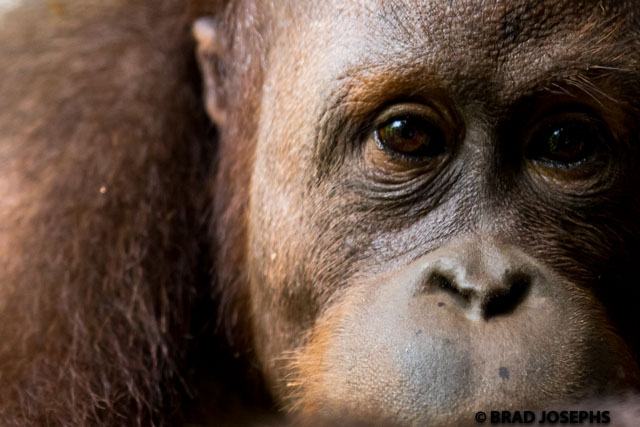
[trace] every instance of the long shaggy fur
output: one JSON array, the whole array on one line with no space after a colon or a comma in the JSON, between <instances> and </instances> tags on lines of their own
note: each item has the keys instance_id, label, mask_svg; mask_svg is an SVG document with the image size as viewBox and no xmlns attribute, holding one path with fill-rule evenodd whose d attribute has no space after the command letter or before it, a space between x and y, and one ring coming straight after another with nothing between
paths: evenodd
<instances>
[{"instance_id":1,"label":"long shaggy fur","mask_svg":"<svg viewBox=\"0 0 640 427\"><path fill-rule=\"evenodd\" d=\"M193 367L186 362L203 327L198 318L203 301L209 301L212 266L207 237L209 182L213 172L214 132L203 110L190 26L195 15L203 12L185 0L125 1L32 1L0 18L0 271L0 425L162 425L175 418Z\"/></svg>"}]
</instances>

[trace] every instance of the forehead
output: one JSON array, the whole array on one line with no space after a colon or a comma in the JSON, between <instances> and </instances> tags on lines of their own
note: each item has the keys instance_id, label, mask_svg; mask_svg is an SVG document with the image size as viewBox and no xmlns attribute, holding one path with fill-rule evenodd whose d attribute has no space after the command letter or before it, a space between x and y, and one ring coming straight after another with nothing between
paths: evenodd
<instances>
[{"instance_id":1,"label":"forehead","mask_svg":"<svg viewBox=\"0 0 640 427\"><path fill-rule=\"evenodd\" d=\"M366 27L384 31L386 35L398 34L420 36L430 39L443 39L451 35L474 33L474 41L507 44L530 38L539 38L558 31L558 26L562 25L566 31L579 31L586 21L603 22L622 18L635 21L635 11L640 8L635 0L489 0L333 0L325 2L299 1L292 2L293 8L299 17L318 19L328 18L339 24L366 23Z\"/></svg>"},{"instance_id":2,"label":"forehead","mask_svg":"<svg viewBox=\"0 0 640 427\"><path fill-rule=\"evenodd\" d=\"M629 1L553 0L334 0L325 2L292 1L287 10L287 18L281 21L285 23L287 44L296 46L293 51L298 67L308 65L322 71L324 76L332 74L334 80L364 75L368 81L375 81L377 76L403 75L414 82L431 77L450 81L464 91L479 83L519 86L525 80L534 81L538 72L545 73L558 65L585 67L593 66L610 67L635 66L637 60L639 23L637 17L640 3Z\"/></svg>"}]
</instances>

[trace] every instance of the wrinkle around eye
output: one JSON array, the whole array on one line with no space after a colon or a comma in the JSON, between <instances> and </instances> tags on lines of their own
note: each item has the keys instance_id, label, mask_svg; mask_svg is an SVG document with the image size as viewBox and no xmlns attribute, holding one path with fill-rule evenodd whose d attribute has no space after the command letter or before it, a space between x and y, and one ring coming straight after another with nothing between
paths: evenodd
<instances>
[{"instance_id":1,"label":"wrinkle around eye","mask_svg":"<svg viewBox=\"0 0 640 427\"><path fill-rule=\"evenodd\" d=\"M341 90L331 95L326 104L321 110L313 135L314 155L314 162L317 166L318 179L321 179L341 165L347 157L349 153L354 151L362 137L366 123L361 114L356 112L363 109L372 108L370 103L363 101L351 101L347 100L349 93L348 88L341 88Z\"/></svg>"},{"instance_id":2,"label":"wrinkle around eye","mask_svg":"<svg viewBox=\"0 0 640 427\"><path fill-rule=\"evenodd\" d=\"M377 115L385 106L403 99L424 98L429 99L435 94L434 98L440 98L443 92L442 83L434 78L424 78L430 75L430 70L417 66L412 62L399 64L391 69L377 62L372 64L360 64L356 69L350 68L334 78L327 90L323 104L319 105L314 136L314 150L320 178L326 176L326 172L342 161L349 152L363 142ZM420 85L416 86L416 81L421 81Z\"/></svg>"},{"instance_id":3,"label":"wrinkle around eye","mask_svg":"<svg viewBox=\"0 0 640 427\"><path fill-rule=\"evenodd\" d=\"M364 153L364 169L367 176L374 181L381 184L402 184L434 175L439 167L443 164L443 159L411 164L394 158L377 146L376 142L370 140L365 142Z\"/></svg>"},{"instance_id":4,"label":"wrinkle around eye","mask_svg":"<svg viewBox=\"0 0 640 427\"><path fill-rule=\"evenodd\" d=\"M352 179L350 188L356 195L373 203L390 203L396 206L406 204L424 208L428 205L437 204L442 197L456 184L461 175L461 167L455 165L445 168L435 168L431 165L425 165L421 167L400 171L395 174L386 173L370 165L362 165L363 170Z\"/></svg>"}]
</instances>

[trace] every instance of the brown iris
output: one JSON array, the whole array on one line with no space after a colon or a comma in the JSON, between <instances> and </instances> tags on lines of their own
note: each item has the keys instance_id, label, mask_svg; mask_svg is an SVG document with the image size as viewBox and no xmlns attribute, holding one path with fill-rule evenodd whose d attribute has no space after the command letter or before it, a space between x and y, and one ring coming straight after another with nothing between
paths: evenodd
<instances>
[{"instance_id":1,"label":"brown iris","mask_svg":"<svg viewBox=\"0 0 640 427\"><path fill-rule=\"evenodd\" d=\"M593 156L601 142L600 133L588 123L576 121L556 124L545 127L542 131L537 134L532 142L529 146L526 154L529 159L537 161L552 167L565 168L570 168L578 166L582 164Z\"/></svg>"},{"instance_id":2,"label":"brown iris","mask_svg":"<svg viewBox=\"0 0 640 427\"><path fill-rule=\"evenodd\" d=\"M384 150L389 152L393 155L398 155L403 158L418 159L437 156L445 152L446 145L442 131L426 120L421 118L405 117L407 118L394 118L384 123L376 129L376 139L380 147Z\"/></svg>"}]
</instances>

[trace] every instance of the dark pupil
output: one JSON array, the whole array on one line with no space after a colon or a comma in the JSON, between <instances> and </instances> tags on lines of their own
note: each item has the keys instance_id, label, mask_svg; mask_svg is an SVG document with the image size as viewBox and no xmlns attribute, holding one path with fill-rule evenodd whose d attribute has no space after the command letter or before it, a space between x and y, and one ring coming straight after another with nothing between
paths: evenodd
<instances>
[{"instance_id":1,"label":"dark pupil","mask_svg":"<svg viewBox=\"0 0 640 427\"><path fill-rule=\"evenodd\" d=\"M578 135L574 135L578 138L572 138L565 129L562 127L552 132L550 136L548 144L550 154L554 154L559 157L563 157L569 159L574 159L580 156L584 148L584 140Z\"/></svg>"},{"instance_id":2,"label":"dark pupil","mask_svg":"<svg viewBox=\"0 0 640 427\"><path fill-rule=\"evenodd\" d=\"M538 141L533 147L533 151L529 153L530 157L538 160L570 166L584 160L592 154L596 144L593 134L594 130L590 128L588 124L570 124L552 127L542 134Z\"/></svg>"},{"instance_id":3,"label":"dark pupil","mask_svg":"<svg viewBox=\"0 0 640 427\"><path fill-rule=\"evenodd\" d=\"M416 129L408 124L408 120L397 120L390 123L388 131L391 137L397 137L408 140L414 139L416 135Z\"/></svg>"},{"instance_id":4,"label":"dark pupil","mask_svg":"<svg viewBox=\"0 0 640 427\"><path fill-rule=\"evenodd\" d=\"M444 151L444 144L441 132L436 128L423 120L410 118L406 119L396 119L389 122L378 129L378 139L380 144L387 149L404 155L408 155L417 157L428 156L434 156L440 154Z\"/></svg>"}]
</instances>

